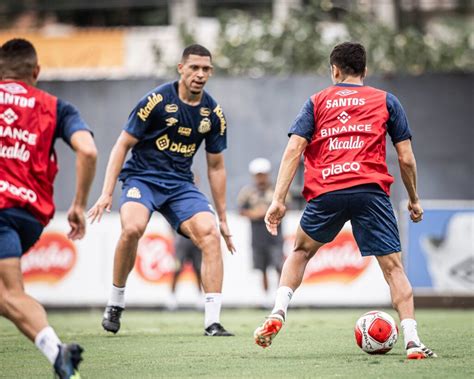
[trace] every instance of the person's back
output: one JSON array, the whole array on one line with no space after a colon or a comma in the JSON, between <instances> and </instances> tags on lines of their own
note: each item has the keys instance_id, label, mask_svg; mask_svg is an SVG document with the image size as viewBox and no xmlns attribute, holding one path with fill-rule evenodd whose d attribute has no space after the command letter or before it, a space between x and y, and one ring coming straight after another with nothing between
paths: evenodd
<instances>
[{"instance_id":1,"label":"person's back","mask_svg":"<svg viewBox=\"0 0 474 379\"><path fill-rule=\"evenodd\" d=\"M0 191L2 195L0 199L0 209L18 207L29 211L45 226L54 214L53 195L53 181L58 169L55 161L51 162L51 157L55 158L53 145L57 119L57 98L23 82L15 80L2 80L0 84L0 118L3 122L0 128L1 145L0 150L0 158L5 159L4 164L0 165Z\"/></svg>"},{"instance_id":2,"label":"person's back","mask_svg":"<svg viewBox=\"0 0 474 379\"><path fill-rule=\"evenodd\" d=\"M25 293L21 271L20 259L39 238L43 229L54 215L53 182L58 169L54 147L55 140L60 137L73 148L77 156L76 165L77 183L74 197L68 212L68 221L72 230L67 234L70 239L81 239L85 233L85 222L84 211L94 174L97 152L89 129L73 106L49 94L34 87L40 71L35 50L32 44L23 39L13 39L0 46L0 314L12 321L22 333L36 345L52 364L57 375L62 378L78 377L77 369L81 359L82 348L76 344L62 344L55 332L48 324L45 311L37 301Z\"/></svg>"},{"instance_id":3,"label":"person's back","mask_svg":"<svg viewBox=\"0 0 474 379\"><path fill-rule=\"evenodd\" d=\"M416 188L416 163L411 146L411 134L406 116L399 102L393 95L364 85L363 81L367 73L365 48L361 44L346 42L336 46L330 54L331 77L335 85L315 94L306 102L289 131L290 139L282 159L274 197L265 217L268 230L275 235L286 210L284 202L301 156L305 155L305 176L304 193L307 203L297 230L293 251L285 262L274 308L267 321L255 331L255 342L263 347L269 346L285 321L288 305L293 293L301 283L306 265L321 247L335 238L346 222L350 221L353 233L362 256L375 256L389 286L393 304L399 315L404 335L407 359L421 359L436 356L433 352L421 343L417 333L411 285L405 274L401 258L401 247L396 218L389 197L389 189L393 179L387 171L385 137L389 133L398 155L401 174L409 198L408 207L412 221L421 222L423 213Z\"/></svg>"}]
</instances>

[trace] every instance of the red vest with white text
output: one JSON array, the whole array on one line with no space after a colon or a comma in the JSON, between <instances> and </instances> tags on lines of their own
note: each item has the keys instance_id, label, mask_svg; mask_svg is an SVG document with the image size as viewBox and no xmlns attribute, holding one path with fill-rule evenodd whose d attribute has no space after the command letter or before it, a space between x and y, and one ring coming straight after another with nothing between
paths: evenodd
<instances>
[{"instance_id":1,"label":"red vest with white text","mask_svg":"<svg viewBox=\"0 0 474 379\"><path fill-rule=\"evenodd\" d=\"M386 102L386 92L368 86L352 87L332 86L312 96L312 101L314 105L315 132L311 141L305 151L305 183L303 194L308 201L324 193L351 187L358 185L373 183L378 184L389 196L390 186L393 182L393 178L388 172L386 161L386 123L389 118Z\"/></svg>"},{"instance_id":2,"label":"red vest with white text","mask_svg":"<svg viewBox=\"0 0 474 379\"><path fill-rule=\"evenodd\" d=\"M34 87L18 81L0 81L0 209L19 207L28 211L45 226L54 215L53 190L53 182L58 170L53 144L57 121L57 98Z\"/></svg>"}]
</instances>

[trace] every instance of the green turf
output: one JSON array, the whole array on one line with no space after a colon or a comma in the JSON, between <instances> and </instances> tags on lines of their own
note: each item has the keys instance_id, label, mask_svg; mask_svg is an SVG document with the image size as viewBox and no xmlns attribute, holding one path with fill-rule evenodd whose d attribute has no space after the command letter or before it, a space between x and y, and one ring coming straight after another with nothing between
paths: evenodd
<instances>
[{"instance_id":1,"label":"green turf","mask_svg":"<svg viewBox=\"0 0 474 379\"><path fill-rule=\"evenodd\" d=\"M290 310L288 321L271 348L264 350L253 343L252 334L256 326L262 322L265 315L265 311L233 310L224 310L222 320L224 325L238 335L234 338L211 338L202 336L202 312L145 312L129 311L124 314L122 330L115 336L103 332L100 326L101 315L98 311L66 313L50 312L50 322L56 329L63 341L77 341L86 348L85 359L81 367L82 378L164 378L201 377L226 378L230 377L273 378L465 378L474 377L473 348L474 322L474 311L420 310L417 314L420 333L425 343L439 354L440 358L420 361L407 361L400 341L390 353L384 356L371 356L364 353L356 346L353 334L354 322L365 310ZM45 358L6 319L0 319L0 378L52 378L51 370Z\"/></svg>"}]
</instances>

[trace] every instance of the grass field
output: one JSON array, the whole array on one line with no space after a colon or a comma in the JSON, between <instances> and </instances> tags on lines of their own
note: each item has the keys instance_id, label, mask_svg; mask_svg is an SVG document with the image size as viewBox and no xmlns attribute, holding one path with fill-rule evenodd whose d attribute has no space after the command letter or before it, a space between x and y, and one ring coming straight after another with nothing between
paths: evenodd
<instances>
[{"instance_id":1,"label":"grass field","mask_svg":"<svg viewBox=\"0 0 474 379\"><path fill-rule=\"evenodd\" d=\"M234 377L257 378L464 378L474 377L473 349L474 339L474 311L420 310L417 315L420 333L424 342L439 354L439 359L416 361L406 361L401 339L390 353L384 356L371 356L364 353L355 345L352 326L364 310L290 310L288 321L271 348L264 350L253 343L252 335L255 327L263 321L266 311L246 310L223 310L222 323L238 335L233 338L211 338L202 336L202 312L148 312L128 311L124 313L122 329L116 336L104 333L100 327L101 313L97 311L83 312L50 312L50 322L56 329L63 341L78 341L86 350L81 368L82 378L179 378L188 377L225 378ZM45 358L6 319L0 319L0 378L52 378L51 370Z\"/></svg>"}]
</instances>

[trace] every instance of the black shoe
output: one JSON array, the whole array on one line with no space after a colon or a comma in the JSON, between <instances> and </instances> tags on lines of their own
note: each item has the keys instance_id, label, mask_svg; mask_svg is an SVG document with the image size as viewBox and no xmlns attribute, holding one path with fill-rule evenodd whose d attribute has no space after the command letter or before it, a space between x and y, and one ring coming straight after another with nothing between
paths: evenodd
<instances>
[{"instance_id":1,"label":"black shoe","mask_svg":"<svg viewBox=\"0 0 474 379\"><path fill-rule=\"evenodd\" d=\"M124 309L124 308L117 306L106 306L102 322L102 326L106 331L114 333L114 334L118 332L120 328L120 321L121 315Z\"/></svg>"},{"instance_id":2,"label":"black shoe","mask_svg":"<svg viewBox=\"0 0 474 379\"><path fill-rule=\"evenodd\" d=\"M225 329L220 323L214 323L205 329L204 334L206 336L233 336L235 335L231 333L226 330Z\"/></svg>"},{"instance_id":3,"label":"black shoe","mask_svg":"<svg viewBox=\"0 0 474 379\"><path fill-rule=\"evenodd\" d=\"M78 344L73 343L71 344L63 344L59 345L59 352L54 364L54 370L57 375L60 379L80 379L80 375L78 371L78 367L82 359L81 355L84 349Z\"/></svg>"}]
</instances>

